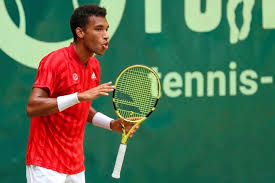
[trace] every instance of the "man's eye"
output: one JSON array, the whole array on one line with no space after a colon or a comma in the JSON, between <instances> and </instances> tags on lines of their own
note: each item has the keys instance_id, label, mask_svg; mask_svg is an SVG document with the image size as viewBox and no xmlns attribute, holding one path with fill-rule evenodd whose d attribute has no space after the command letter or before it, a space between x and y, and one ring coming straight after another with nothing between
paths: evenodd
<instances>
[{"instance_id":1,"label":"man's eye","mask_svg":"<svg viewBox=\"0 0 275 183\"><path fill-rule=\"evenodd\" d=\"M102 31L104 29L100 28L96 28L96 31Z\"/></svg>"}]
</instances>

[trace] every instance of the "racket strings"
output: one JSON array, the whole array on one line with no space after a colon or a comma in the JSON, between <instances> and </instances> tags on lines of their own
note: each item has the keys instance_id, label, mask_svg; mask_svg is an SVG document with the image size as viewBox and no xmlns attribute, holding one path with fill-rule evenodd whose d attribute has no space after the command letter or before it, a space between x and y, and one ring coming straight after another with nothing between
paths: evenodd
<instances>
[{"instance_id":1,"label":"racket strings","mask_svg":"<svg viewBox=\"0 0 275 183\"><path fill-rule=\"evenodd\" d=\"M154 106L157 99L158 93L158 83L155 75L151 71L141 67L135 67L126 71L121 75L119 79L116 87L115 102L117 105L120 114L125 118L130 117L144 117L151 111Z\"/></svg>"}]
</instances>

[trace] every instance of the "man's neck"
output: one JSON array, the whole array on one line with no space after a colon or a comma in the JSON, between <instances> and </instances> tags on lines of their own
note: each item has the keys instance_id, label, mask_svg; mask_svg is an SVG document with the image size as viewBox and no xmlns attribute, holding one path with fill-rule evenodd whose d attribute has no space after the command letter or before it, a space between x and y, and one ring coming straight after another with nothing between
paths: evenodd
<instances>
[{"instance_id":1,"label":"man's neck","mask_svg":"<svg viewBox=\"0 0 275 183\"><path fill-rule=\"evenodd\" d=\"M78 56L83 64L86 65L88 61L93 55L93 53L89 52L89 50L83 46L84 45L78 42L75 41L74 40L73 45Z\"/></svg>"}]
</instances>

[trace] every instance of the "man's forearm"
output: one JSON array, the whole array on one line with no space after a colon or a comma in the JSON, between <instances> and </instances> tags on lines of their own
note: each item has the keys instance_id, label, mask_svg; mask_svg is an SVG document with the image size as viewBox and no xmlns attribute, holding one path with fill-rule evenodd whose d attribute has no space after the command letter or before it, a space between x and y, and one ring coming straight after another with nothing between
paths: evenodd
<instances>
[{"instance_id":1,"label":"man's forearm","mask_svg":"<svg viewBox=\"0 0 275 183\"><path fill-rule=\"evenodd\" d=\"M97 111L92 107L90 107L87 121L91 123L92 123L92 120Z\"/></svg>"}]
</instances>

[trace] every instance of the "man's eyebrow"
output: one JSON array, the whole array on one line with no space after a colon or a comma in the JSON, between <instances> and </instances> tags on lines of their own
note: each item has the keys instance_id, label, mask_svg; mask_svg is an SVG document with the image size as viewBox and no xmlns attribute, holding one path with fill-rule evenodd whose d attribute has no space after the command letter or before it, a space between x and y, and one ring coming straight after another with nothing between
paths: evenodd
<instances>
[{"instance_id":1,"label":"man's eyebrow","mask_svg":"<svg viewBox=\"0 0 275 183\"><path fill-rule=\"evenodd\" d=\"M97 28L104 28L105 26L101 24L99 24L94 26ZM108 29L109 28L109 24L106 28Z\"/></svg>"},{"instance_id":2,"label":"man's eyebrow","mask_svg":"<svg viewBox=\"0 0 275 183\"><path fill-rule=\"evenodd\" d=\"M104 25L102 24L97 24L94 26L99 27L104 27ZM106 26L109 27L109 25Z\"/></svg>"}]
</instances>

